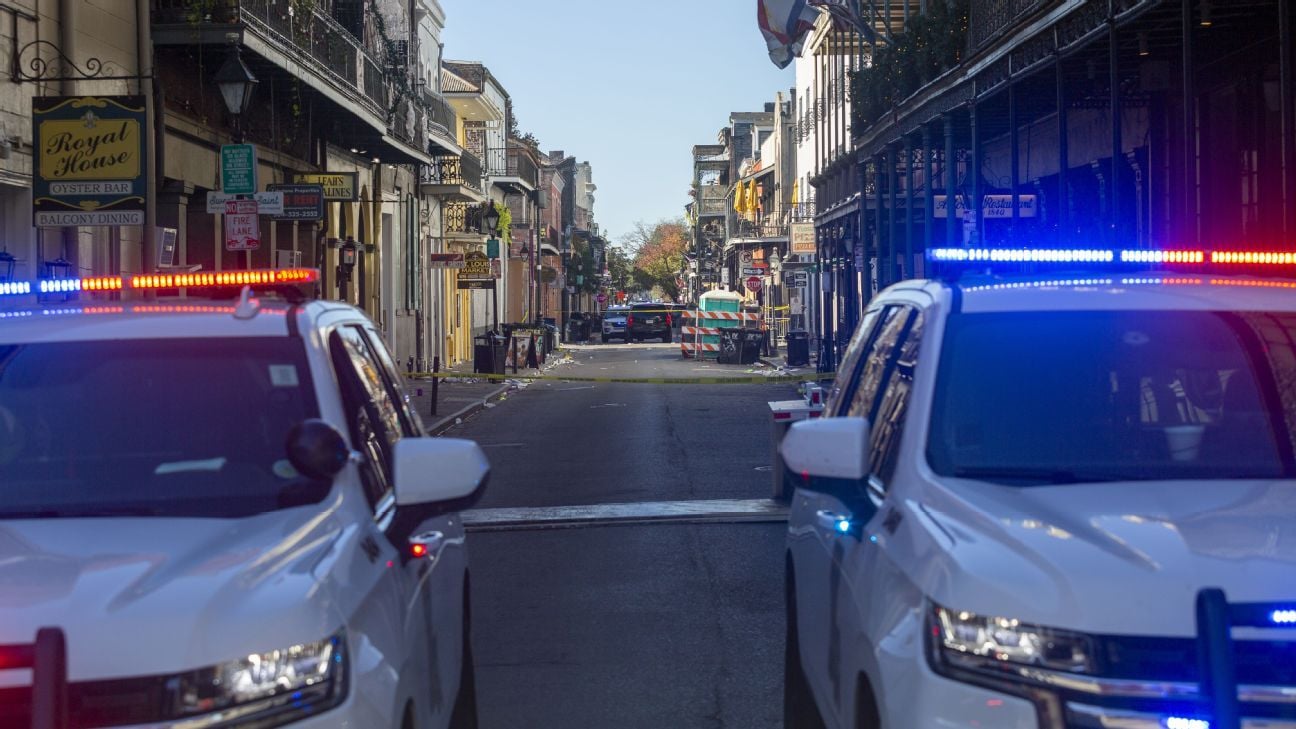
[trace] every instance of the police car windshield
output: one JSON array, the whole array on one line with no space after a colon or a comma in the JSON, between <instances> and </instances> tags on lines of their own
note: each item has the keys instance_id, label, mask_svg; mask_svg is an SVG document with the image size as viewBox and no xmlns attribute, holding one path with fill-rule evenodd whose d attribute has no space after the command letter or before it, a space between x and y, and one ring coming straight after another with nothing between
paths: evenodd
<instances>
[{"instance_id":1,"label":"police car windshield","mask_svg":"<svg viewBox=\"0 0 1296 729\"><path fill-rule=\"evenodd\" d=\"M285 437L293 425L318 413L301 341L284 338L169 339L0 345L0 518L120 515L239 517L324 497L321 487L297 476L285 458Z\"/></svg>"},{"instance_id":2,"label":"police car windshield","mask_svg":"<svg viewBox=\"0 0 1296 729\"><path fill-rule=\"evenodd\" d=\"M1292 476L1292 421L1296 414L1296 317L1287 314L1142 311L1117 312L1046 312L966 314L951 318L943 346L927 457L938 474L1020 485L1126 480L1279 478Z\"/></svg>"}]
</instances>

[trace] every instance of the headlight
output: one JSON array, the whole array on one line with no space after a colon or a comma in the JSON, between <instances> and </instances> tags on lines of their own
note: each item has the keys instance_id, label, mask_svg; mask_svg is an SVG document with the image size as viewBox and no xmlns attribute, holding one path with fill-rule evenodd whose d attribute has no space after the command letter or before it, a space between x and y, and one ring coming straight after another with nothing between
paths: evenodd
<instances>
[{"instance_id":1,"label":"headlight","mask_svg":"<svg viewBox=\"0 0 1296 729\"><path fill-rule=\"evenodd\" d=\"M1093 651L1090 639L1080 634L1023 623L1015 619L985 616L934 606L932 634L941 658L954 666L976 670L988 669L1013 672L1015 666L1041 668L1056 671L1085 674L1093 671Z\"/></svg>"},{"instance_id":2,"label":"headlight","mask_svg":"<svg viewBox=\"0 0 1296 729\"><path fill-rule=\"evenodd\" d=\"M304 713L317 713L340 703L346 692L346 644L343 634L331 638L251 655L211 667L172 677L166 682L176 729L195 729L219 724L237 726L254 723L259 727L274 726L294 720Z\"/></svg>"}]
</instances>

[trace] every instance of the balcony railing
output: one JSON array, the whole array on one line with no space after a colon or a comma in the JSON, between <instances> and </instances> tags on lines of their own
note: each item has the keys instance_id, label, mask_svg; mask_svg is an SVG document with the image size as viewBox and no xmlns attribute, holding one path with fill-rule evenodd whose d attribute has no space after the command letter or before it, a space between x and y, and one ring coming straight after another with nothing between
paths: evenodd
<instances>
[{"instance_id":1,"label":"balcony railing","mask_svg":"<svg viewBox=\"0 0 1296 729\"><path fill-rule=\"evenodd\" d=\"M509 145L507 152L507 170L509 176L519 177L533 187L538 186L539 176L538 167L529 155L525 153L520 146Z\"/></svg>"},{"instance_id":2,"label":"balcony railing","mask_svg":"<svg viewBox=\"0 0 1296 729\"><path fill-rule=\"evenodd\" d=\"M446 234L474 235L480 235L483 223L482 218L482 207L476 204L466 203L449 203L443 207L443 218L444 230Z\"/></svg>"},{"instance_id":3,"label":"balcony railing","mask_svg":"<svg viewBox=\"0 0 1296 729\"><path fill-rule=\"evenodd\" d=\"M427 110L426 122L429 134L446 138L453 139L457 125L457 116L452 107L441 95L424 90L422 94L423 103Z\"/></svg>"},{"instance_id":4,"label":"balcony railing","mask_svg":"<svg viewBox=\"0 0 1296 729\"><path fill-rule=\"evenodd\" d=\"M733 237L746 238L767 238L784 237L788 234L786 223L782 222L778 216L770 216L758 221L751 221L739 219L733 230Z\"/></svg>"},{"instance_id":5,"label":"balcony railing","mask_svg":"<svg viewBox=\"0 0 1296 729\"><path fill-rule=\"evenodd\" d=\"M814 201L788 205L784 211L784 216L787 222L804 222L813 221L816 214L816 205Z\"/></svg>"},{"instance_id":6,"label":"balcony railing","mask_svg":"<svg viewBox=\"0 0 1296 729\"><path fill-rule=\"evenodd\" d=\"M1061 4L1062 0L980 0L970 4L969 13L968 42L969 50L975 52L988 44L1016 25L1018 21L1027 15L1050 6Z\"/></svg>"},{"instance_id":7,"label":"balcony railing","mask_svg":"<svg viewBox=\"0 0 1296 729\"><path fill-rule=\"evenodd\" d=\"M432 158L431 164L424 166L420 175L420 184L435 185L459 185L480 191L482 176L481 162L469 152L464 152L461 156L445 155Z\"/></svg>"},{"instance_id":8,"label":"balcony railing","mask_svg":"<svg viewBox=\"0 0 1296 729\"><path fill-rule=\"evenodd\" d=\"M359 39L325 11L322 4L302 4L271 0L211 0L206 3L196 3L192 0L151 0L153 23L157 26L171 26L184 29L181 34L171 33L172 43L217 42L208 31L227 31L229 26L243 26L269 44L287 55L295 68L298 64L329 83L365 110L390 122L396 135L415 144L419 136L408 129L411 117L408 109L387 119L392 97L392 79ZM290 73L301 74L292 68L285 68Z\"/></svg>"},{"instance_id":9,"label":"balcony railing","mask_svg":"<svg viewBox=\"0 0 1296 729\"><path fill-rule=\"evenodd\" d=\"M508 175L508 161L507 148L487 148L484 152L483 166L485 174L492 177L502 177Z\"/></svg>"}]
</instances>

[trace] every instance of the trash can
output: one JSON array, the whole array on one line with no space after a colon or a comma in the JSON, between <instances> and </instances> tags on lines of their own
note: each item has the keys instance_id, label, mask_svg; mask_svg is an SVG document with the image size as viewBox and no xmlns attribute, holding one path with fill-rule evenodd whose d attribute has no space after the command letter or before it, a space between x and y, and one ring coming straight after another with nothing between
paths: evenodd
<instances>
[{"instance_id":1,"label":"trash can","mask_svg":"<svg viewBox=\"0 0 1296 729\"><path fill-rule=\"evenodd\" d=\"M507 355L507 340L500 336L490 333L474 337L474 373L493 374L500 375L504 374Z\"/></svg>"},{"instance_id":2,"label":"trash can","mask_svg":"<svg viewBox=\"0 0 1296 729\"><path fill-rule=\"evenodd\" d=\"M804 367L809 365L809 333L804 330L792 330L787 333L785 346L786 350L786 359L788 367Z\"/></svg>"},{"instance_id":3,"label":"trash can","mask_svg":"<svg viewBox=\"0 0 1296 729\"><path fill-rule=\"evenodd\" d=\"M759 361L760 352L766 334L759 330L736 328L720 329L720 349L718 359L718 364L753 364Z\"/></svg>"}]
</instances>

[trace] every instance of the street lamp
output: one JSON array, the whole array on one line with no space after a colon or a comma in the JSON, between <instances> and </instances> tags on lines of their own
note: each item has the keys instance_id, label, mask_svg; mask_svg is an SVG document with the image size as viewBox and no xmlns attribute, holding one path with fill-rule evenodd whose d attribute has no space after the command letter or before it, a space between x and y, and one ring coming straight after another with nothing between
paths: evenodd
<instances>
[{"instance_id":1,"label":"street lamp","mask_svg":"<svg viewBox=\"0 0 1296 729\"><path fill-rule=\"evenodd\" d=\"M235 44L214 77L226 107L230 114L234 117L236 142L242 142L241 114L250 107L251 97L258 80L241 59L239 45Z\"/></svg>"},{"instance_id":2,"label":"street lamp","mask_svg":"<svg viewBox=\"0 0 1296 729\"><path fill-rule=\"evenodd\" d=\"M482 219L488 235L494 235L498 233L498 226L500 218L500 214L492 202L488 201L482 205L484 206Z\"/></svg>"}]
</instances>

